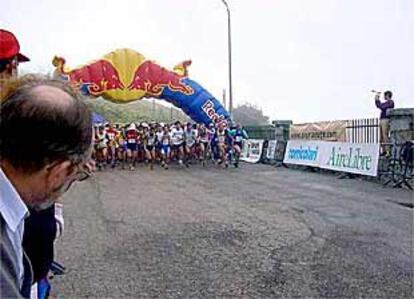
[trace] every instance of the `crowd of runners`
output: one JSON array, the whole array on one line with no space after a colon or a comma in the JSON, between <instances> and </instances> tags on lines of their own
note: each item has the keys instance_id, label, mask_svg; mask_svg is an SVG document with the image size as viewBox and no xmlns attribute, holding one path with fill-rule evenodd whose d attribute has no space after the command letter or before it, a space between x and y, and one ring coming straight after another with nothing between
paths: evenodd
<instances>
[{"instance_id":1,"label":"crowd of runners","mask_svg":"<svg viewBox=\"0 0 414 299\"><path fill-rule=\"evenodd\" d=\"M98 170L108 167L114 168L119 166L123 169L135 170L137 163L145 163L151 170L157 165L167 169L172 162L188 167L193 164L200 164L205 168L208 163L222 166L226 168L231 164L238 168L243 140L248 139L246 132L239 124L234 124L229 127L224 123L211 124L207 127L203 124L191 123L182 124L179 120L172 124L156 123L133 123L126 125L108 123L95 125L94 130L94 150L93 154Z\"/></svg>"}]
</instances>

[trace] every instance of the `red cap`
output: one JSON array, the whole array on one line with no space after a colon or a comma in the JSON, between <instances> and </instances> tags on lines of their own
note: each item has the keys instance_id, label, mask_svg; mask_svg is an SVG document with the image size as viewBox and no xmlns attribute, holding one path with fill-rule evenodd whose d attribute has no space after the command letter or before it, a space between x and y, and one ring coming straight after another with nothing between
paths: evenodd
<instances>
[{"instance_id":1,"label":"red cap","mask_svg":"<svg viewBox=\"0 0 414 299\"><path fill-rule=\"evenodd\" d=\"M18 41L14 35L14 34L8 31L1 29L0 30L0 60L3 60L12 58L16 55L19 62L23 62L30 61L30 59L24 55L19 52L20 50L20 46Z\"/></svg>"}]
</instances>

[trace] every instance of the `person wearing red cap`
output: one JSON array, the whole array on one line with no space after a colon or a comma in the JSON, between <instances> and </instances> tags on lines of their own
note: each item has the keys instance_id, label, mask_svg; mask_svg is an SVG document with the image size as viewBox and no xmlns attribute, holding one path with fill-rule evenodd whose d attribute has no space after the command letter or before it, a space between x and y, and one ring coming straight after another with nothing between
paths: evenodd
<instances>
[{"instance_id":1,"label":"person wearing red cap","mask_svg":"<svg viewBox=\"0 0 414 299\"><path fill-rule=\"evenodd\" d=\"M7 92L6 87L6 83L13 79L17 78L18 72L18 63L30 61L28 57L20 53L20 45L17 39L13 33L4 29L0 29L0 101L6 96Z\"/></svg>"}]
</instances>

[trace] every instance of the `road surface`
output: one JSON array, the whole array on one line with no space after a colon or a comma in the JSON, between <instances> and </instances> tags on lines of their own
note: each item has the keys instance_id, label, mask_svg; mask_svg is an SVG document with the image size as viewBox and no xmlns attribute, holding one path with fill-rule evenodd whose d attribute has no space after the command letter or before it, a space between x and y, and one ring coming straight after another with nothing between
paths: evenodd
<instances>
[{"instance_id":1,"label":"road surface","mask_svg":"<svg viewBox=\"0 0 414 299\"><path fill-rule=\"evenodd\" d=\"M380 298L407 298L413 295L413 208L413 193L408 190L385 188L376 183L358 179L342 181L331 175L260 165L242 164L240 169L228 169L193 167L187 170L174 165L168 172L157 167L153 172L141 165L136 171L108 170L96 174L93 179L78 184L64 197L65 213L65 234L56 244L56 258L68 268L67 275L53 279L54 292L66 298L221 298L225 297L248 298L276 298L295 297L330 298L357 297Z\"/></svg>"}]
</instances>

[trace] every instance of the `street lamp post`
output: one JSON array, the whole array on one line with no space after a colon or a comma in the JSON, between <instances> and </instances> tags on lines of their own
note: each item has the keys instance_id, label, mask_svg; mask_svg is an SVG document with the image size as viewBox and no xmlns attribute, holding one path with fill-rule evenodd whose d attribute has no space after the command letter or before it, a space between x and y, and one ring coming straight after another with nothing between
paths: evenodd
<instances>
[{"instance_id":1,"label":"street lamp post","mask_svg":"<svg viewBox=\"0 0 414 299\"><path fill-rule=\"evenodd\" d=\"M222 1L226 8L228 17L228 54L229 74L229 109L230 117L232 117L233 107L232 87L232 65L231 46L231 26L230 11L229 6L226 0L222 0Z\"/></svg>"}]
</instances>

